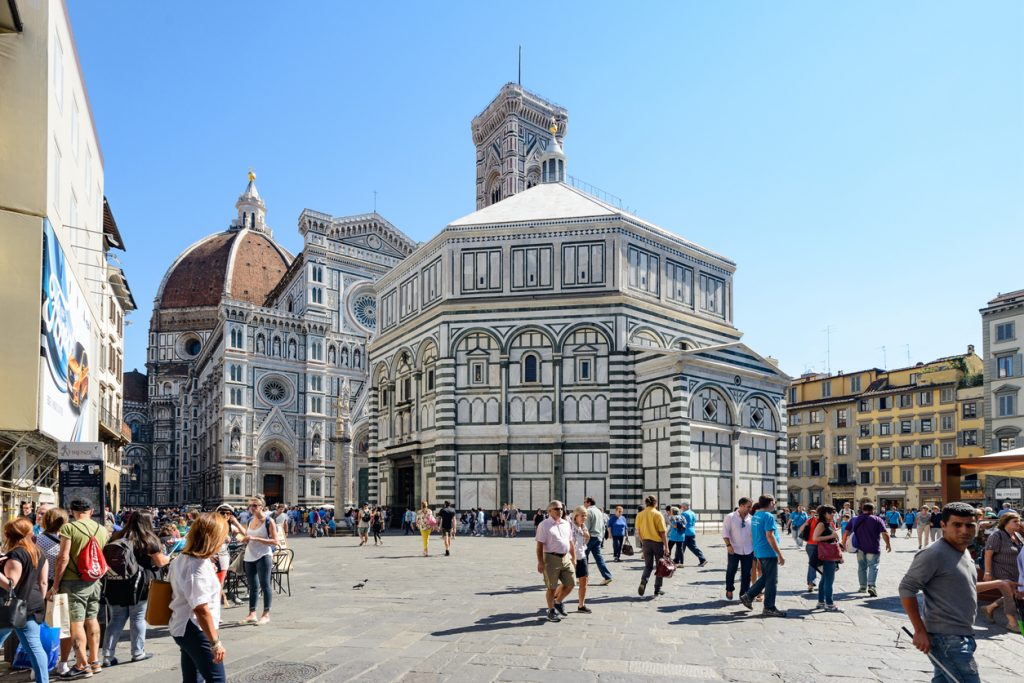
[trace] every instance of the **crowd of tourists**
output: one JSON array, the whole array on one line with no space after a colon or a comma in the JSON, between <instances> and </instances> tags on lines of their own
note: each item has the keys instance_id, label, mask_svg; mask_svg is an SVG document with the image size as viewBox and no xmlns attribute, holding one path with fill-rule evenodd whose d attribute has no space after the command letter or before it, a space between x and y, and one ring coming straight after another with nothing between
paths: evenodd
<instances>
[{"instance_id":1,"label":"crowd of tourists","mask_svg":"<svg viewBox=\"0 0 1024 683\"><path fill-rule=\"evenodd\" d=\"M248 614L239 624L262 626L269 623L272 600L271 570L274 551L287 546L287 535L309 530L312 536L331 522L331 511L278 506L270 510L258 495L243 510L224 503L211 512L179 508L107 510L96 515L91 500L73 499L66 510L49 504L22 503L19 516L2 527L6 560L1 570L7 585L0 588L21 601L7 600L0 608L0 643L14 630L37 682L47 682L51 674L63 681L92 677L109 667L147 660L154 656L145 650L150 587L155 579L170 581L168 630L181 651L180 664L184 681L225 682L224 662L225 648L218 635L222 605L242 605L237 595L228 596L224 584L235 585L243 574L248 588ZM129 654L119 659L117 649L126 625L129 631ZM41 636L44 628L60 635L49 651Z\"/></svg>"}]
</instances>

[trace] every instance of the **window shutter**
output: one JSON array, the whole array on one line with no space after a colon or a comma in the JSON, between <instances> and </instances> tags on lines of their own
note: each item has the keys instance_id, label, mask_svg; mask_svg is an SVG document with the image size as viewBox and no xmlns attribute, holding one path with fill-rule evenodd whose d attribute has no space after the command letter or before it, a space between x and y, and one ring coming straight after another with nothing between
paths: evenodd
<instances>
[{"instance_id":1,"label":"window shutter","mask_svg":"<svg viewBox=\"0 0 1024 683\"><path fill-rule=\"evenodd\" d=\"M1024 447L1024 436L1017 436L1015 439L1015 446L1018 447Z\"/></svg>"},{"instance_id":2,"label":"window shutter","mask_svg":"<svg viewBox=\"0 0 1024 683\"><path fill-rule=\"evenodd\" d=\"M1020 354L1015 355L1013 360L1015 373L1016 377L1024 377L1024 364L1022 364L1022 360L1024 360L1024 355Z\"/></svg>"}]
</instances>

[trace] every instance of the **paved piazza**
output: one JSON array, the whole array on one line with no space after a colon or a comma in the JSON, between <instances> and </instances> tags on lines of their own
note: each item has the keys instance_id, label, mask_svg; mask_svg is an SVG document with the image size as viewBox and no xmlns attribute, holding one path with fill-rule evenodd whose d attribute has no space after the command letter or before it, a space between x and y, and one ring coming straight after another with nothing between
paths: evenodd
<instances>
[{"instance_id":1,"label":"paved piazza","mask_svg":"<svg viewBox=\"0 0 1024 683\"><path fill-rule=\"evenodd\" d=\"M246 615L243 607L226 610L222 637L227 644L229 680L413 682L557 681L561 683L620 681L923 681L930 680L930 662L896 634L906 622L895 596L897 582L913 556L917 541L898 539L894 553L882 557L878 599L851 596L856 587L855 565L846 564L837 575L836 596L845 613L834 615L812 610L817 599L802 592L806 555L787 538L782 548L789 562L781 569L779 606L791 614L786 620L764 619L737 604L724 601L724 547L714 536L700 539L711 563L702 570L690 563L665 584L665 597L640 599L636 594L642 562L636 559L612 564L613 584L589 589L593 615L574 614L575 592L567 603L570 615L560 623L547 623L542 619L543 596L531 538L510 539L459 537L447 559L436 536L431 539L433 556L421 558L418 536L390 535L383 546L358 548L353 538L291 540L298 557L292 576L292 597L275 595L272 624L265 627L231 625ZM985 682L1019 682L1024 659L1024 638L997 630L978 620L978 659ZM156 655L151 661L109 668L102 675L103 681L179 682L177 648L164 629L151 630L147 648ZM269 664L290 664L283 676L267 677ZM367 579L365 587L354 591L352 586Z\"/></svg>"}]
</instances>

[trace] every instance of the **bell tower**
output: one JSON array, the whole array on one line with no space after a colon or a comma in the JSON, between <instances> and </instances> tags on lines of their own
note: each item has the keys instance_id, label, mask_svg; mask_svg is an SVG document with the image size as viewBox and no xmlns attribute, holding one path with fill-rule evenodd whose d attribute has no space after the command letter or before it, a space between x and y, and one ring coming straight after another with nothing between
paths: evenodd
<instances>
[{"instance_id":1,"label":"bell tower","mask_svg":"<svg viewBox=\"0 0 1024 683\"><path fill-rule=\"evenodd\" d=\"M248 173L248 184L245 190L236 203L238 218L232 222L231 228L236 230L244 228L265 233L269 236L273 233L265 221L266 214L265 205L255 185L256 174L250 169Z\"/></svg>"},{"instance_id":2,"label":"bell tower","mask_svg":"<svg viewBox=\"0 0 1024 683\"><path fill-rule=\"evenodd\" d=\"M540 183L542 179L541 156L559 145L567 131L568 115L567 110L532 93L515 83L507 83L489 104L472 122L472 132L476 153L476 209L483 208Z\"/></svg>"}]
</instances>

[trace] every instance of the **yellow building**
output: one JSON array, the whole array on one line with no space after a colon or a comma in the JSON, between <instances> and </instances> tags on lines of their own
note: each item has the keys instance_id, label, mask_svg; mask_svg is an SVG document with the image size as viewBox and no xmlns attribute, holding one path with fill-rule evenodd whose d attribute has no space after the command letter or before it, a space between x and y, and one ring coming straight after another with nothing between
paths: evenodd
<instances>
[{"instance_id":1,"label":"yellow building","mask_svg":"<svg viewBox=\"0 0 1024 683\"><path fill-rule=\"evenodd\" d=\"M789 505L806 505L872 502L879 506L898 505L901 509L941 503L939 462L945 458L981 455L980 438L983 425L979 388L969 385L982 371L982 360L968 347L967 353L895 370L871 369L844 375L805 375L790 385L788 398L789 484Z\"/></svg>"}]
</instances>

